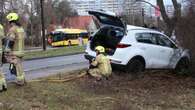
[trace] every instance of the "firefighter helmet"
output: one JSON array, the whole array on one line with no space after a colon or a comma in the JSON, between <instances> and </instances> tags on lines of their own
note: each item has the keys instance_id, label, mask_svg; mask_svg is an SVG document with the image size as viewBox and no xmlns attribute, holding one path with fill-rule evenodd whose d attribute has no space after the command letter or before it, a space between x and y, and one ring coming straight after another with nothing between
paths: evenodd
<instances>
[{"instance_id":1,"label":"firefighter helmet","mask_svg":"<svg viewBox=\"0 0 195 110\"><path fill-rule=\"evenodd\" d=\"M105 52L105 48L102 46L97 46L95 49L95 50L101 52L99 53L104 53Z\"/></svg>"},{"instance_id":2,"label":"firefighter helmet","mask_svg":"<svg viewBox=\"0 0 195 110\"><path fill-rule=\"evenodd\" d=\"M6 17L6 19L10 22L11 21L15 21L19 19L19 17L17 13L9 13Z\"/></svg>"}]
</instances>

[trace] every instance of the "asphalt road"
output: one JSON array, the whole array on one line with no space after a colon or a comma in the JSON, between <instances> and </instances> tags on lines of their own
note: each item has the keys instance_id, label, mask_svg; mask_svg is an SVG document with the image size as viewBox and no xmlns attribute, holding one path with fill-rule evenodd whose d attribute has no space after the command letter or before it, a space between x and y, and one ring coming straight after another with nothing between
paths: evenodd
<instances>
[{"instance_id":1,"label":"asphalt road","mask_svg":"<svg viewBox=\"0 0 195 110\"><path fill-rule=\"evenodd\" d=\"M42 77L44 77L58 73L62 71L65 72L69 72L69 71L81 69L89 67L88 66L88 61L84 58L83 54L78 54L76 55L64 56L48 58L34 60L24 61L23 64L24 70L26 74L26 78L27 80L34 79ZM8 68L9 70L9 66L10 65L6 64L3 66L3 70L6 76L7 80L10 80L8 81L15 79L14 75L12 75L10 74Z\"/></svg>"}]
</instances>

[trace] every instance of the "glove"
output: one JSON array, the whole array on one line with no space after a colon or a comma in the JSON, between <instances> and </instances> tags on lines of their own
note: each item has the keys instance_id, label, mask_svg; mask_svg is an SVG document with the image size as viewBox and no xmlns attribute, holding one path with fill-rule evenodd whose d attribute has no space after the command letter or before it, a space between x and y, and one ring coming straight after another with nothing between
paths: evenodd
<instances>
[{"instance_id":1,"label":"glove","mask_svg":"<svg viewBox=\"0 0 195 110\"><path fill-rule=\"evenodd\" d=\"M17 74L16 68L14 64L10 64L9 71L10 69L10 73L16 76Z\"/></svg>"},{"instance_id":2,"label":"glove","mask_svg":"<svg viewBox=\"0 0 195 110\"><path fill-rule=\"evenodd\" d=\"M95 58L93 58L92 61L95 61Z\"/></svg>"}]
</instances>

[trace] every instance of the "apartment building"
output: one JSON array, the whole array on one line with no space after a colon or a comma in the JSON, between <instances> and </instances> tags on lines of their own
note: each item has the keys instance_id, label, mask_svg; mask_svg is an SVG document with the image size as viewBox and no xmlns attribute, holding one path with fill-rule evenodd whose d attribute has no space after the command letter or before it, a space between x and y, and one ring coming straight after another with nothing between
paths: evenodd
<instances>
[{"instance_id":1,"label":"apartment building","mask_svg":"<svg viewBox=\"0 0 195 110\"><path fill-rule=\"evenodd\" d=\"M78 14L81 15L87 15L87 11L90 10L98 10L102 9L107 11L111 11L119 14L124 12L128 12L130 9L131 7L132 9L131 5L136 9L139 4L139 3L135 5L136 4L132 5L134 1L135 0L69 0L71 6L76 10L77 10Z\"/></svg>"}]
</instances>

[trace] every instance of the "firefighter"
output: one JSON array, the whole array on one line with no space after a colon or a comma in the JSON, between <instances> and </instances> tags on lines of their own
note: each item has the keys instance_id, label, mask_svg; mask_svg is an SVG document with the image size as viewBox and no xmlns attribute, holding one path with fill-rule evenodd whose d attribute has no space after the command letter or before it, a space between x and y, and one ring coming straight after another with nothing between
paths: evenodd
<instances>
[{"instance_id":1,"label":"firefighter","mask_svg":"<svg viewBox=\"0 0 195 110\"><path fill-rule=\"evenodd\" d=\"M7 61L12 65L11 72L11 73L16 75L16 84L19 85L24 85L25 83L25 75L22 64L22 60L24 55L24 39L25 33L23 28L19 22L19 17L17 13L9 13L6 17L10 25L10 28L7 35L7 38L9 42L8 47L6 46L8 48L5 48L6 54L7 52L6 57Z\"/></svg>"},{"instance_id":2,"label":"firefighter","mask_svg":"<svg viewBox=\"0 0 195 110\"><path fill-rule=\"evenodd\" d=\"M6 82L5 77L2 71L2 60L0 59L0 64L1 62L0 67L0 92L5 91L7 90L7 86ZM2 57L2 40L4 37L4 29L2 25L0 23L0 58L3 58Z\"/></svg>"},{"instance_id":3,"label":"firefighter","mask_svg":"<svg viewBox=\"0 0 195 110\"><path fill-rule=\"evenodd\" d=\"M98 80L100 80L104 77L107 78L111 75L112 71L112 70L111 66L110 61L105 55L105 48L102 46L98 46L95 48L96 54L96 58L92 60L91 65L93 68L90 68L88 71L89 74L94 77Z\"/></svg>"}]
</instances>

